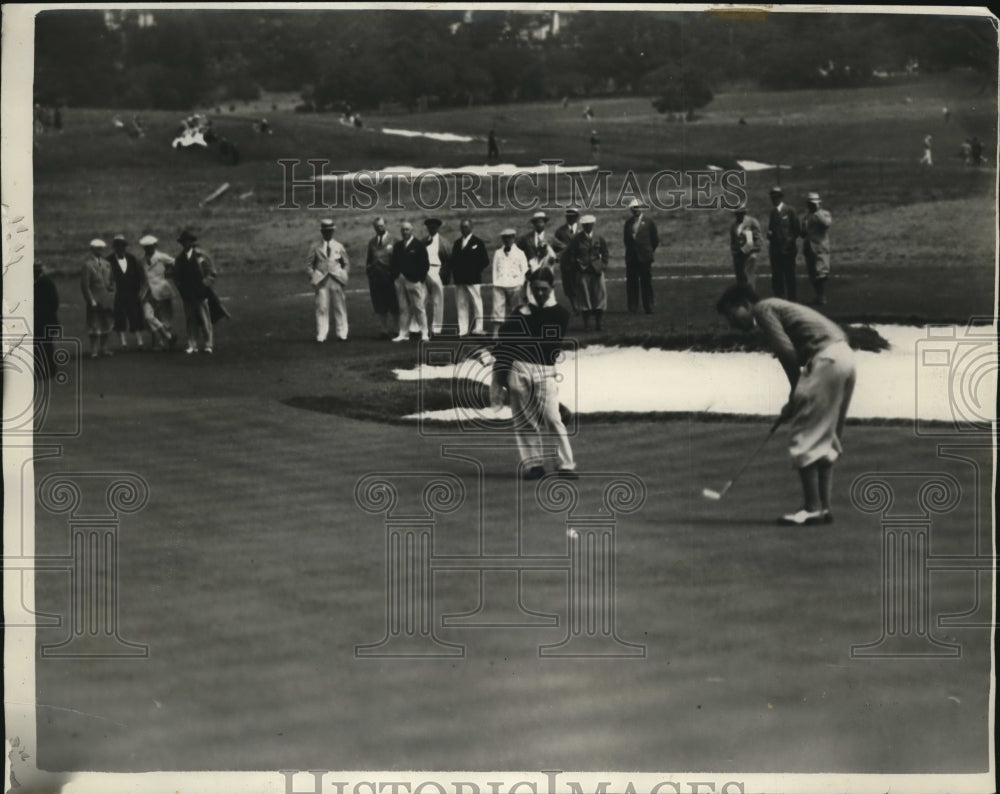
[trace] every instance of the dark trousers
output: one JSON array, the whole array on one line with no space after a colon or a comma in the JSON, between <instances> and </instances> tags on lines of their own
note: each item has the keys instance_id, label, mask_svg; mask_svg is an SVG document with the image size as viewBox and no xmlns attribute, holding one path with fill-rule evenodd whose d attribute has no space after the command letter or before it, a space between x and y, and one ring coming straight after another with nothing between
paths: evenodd
<instances>
[{"instance_id":1,"label":"dark trousers","mask_svg":"<svg viewBox=\"0 0 1000 794\"><path fill-rule=\"evenodd\" d=\"M775 297L784 298L794 302L797 298L795 275L796 252L782 253L772 252L770 256L771 269L772 292Z\"/></svg>"},{"instance_id":2,"label":"dark trousers","mask_svg":"<svg viewBox=\"0 0 1000 794\"><path fill-rule=\"evenodd\" d=\"M645 313L652 313L654 304L651 271L651 263L644 264L634 261L626 261L626 286L628 310L633 313L638 311L640 295Z\"/></svg>"}]
</instances>

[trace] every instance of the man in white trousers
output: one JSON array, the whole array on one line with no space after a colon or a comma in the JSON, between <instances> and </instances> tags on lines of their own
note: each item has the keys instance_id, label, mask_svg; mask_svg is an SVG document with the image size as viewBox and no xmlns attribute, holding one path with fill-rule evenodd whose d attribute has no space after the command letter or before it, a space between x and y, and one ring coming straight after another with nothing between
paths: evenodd
<instances>
[{"instance_id":1,"label":"man in white trousers","mask_svg":"<svg viewBox=\"0 0 1000 794\"><path fill-rule=\"evenodd\" d=\"M426 280L426 285L428 296L428 311L432 334L440 335L443 329L444 313L444 282L442 276L442 271L447 275L451 250L450 244L438 234L443 222L436 218L429 218L424 221L428 234L424 241L427 251L429 268Z\"/></svg>"},{"instance_id":2,"label":"man in white trousers","mask_svg":"<svg viewBox=\"0 0 1000 794\"><path fill-rule=\"evenodd\" d=\"M329 331L330 312L333 312L335 336L338 340L346 341L348 337L348 320L345 290L348 281L349 259L347 252L343 245L332 237L336 227L332 220L322 220L320 228L322 240L311 246L308 257L308 265L311 282L315 291L316 342L322 343L326 341Z\"/></svg>"},{"instance_id":3,"label":"man in white trousers","mask_svg":"<svg viewBox=\"0 0 1000 794\"><path fill-rule=\"evenodd\" d=\"M460 236L455 242L452 250L447 274L455 287L455 298L458 321L458 335L462 337L469 334L484 335L483 304L481 294L481 284L482 272L491 264L484 241L472 233L472 222L468 219L463 219L460 224Z\"/></svg>"}]
</instances>

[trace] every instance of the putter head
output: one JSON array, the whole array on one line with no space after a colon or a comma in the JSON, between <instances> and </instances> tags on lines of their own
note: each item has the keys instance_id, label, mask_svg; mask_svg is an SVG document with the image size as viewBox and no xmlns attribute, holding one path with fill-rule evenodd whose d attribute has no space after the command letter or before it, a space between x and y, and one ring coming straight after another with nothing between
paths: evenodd
<instances>
[{"instance_id":1,"label":"putter head","mask_svg":"<svg viewBox=\"0 0 1000 794\"><path fill-rule=\"evenodd\" d=\"M705 488L702 492L703 497L710 500L717 501L721 499L723 495L719 492L711 489Z\"/></svg>"}]
</instances>

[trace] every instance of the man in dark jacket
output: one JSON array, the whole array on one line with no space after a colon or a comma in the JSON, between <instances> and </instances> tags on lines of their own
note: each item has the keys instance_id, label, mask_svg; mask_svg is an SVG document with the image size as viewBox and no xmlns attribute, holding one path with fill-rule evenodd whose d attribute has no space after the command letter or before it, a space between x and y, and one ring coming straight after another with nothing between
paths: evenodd
<instances>
[{"instance_id":1,"label":"man in dark jacket","mask_svg":"<svg viewBox=\"0 0 1000 794\"><path fill-rule=\"evenodd\" d=\"M644 216L644 204L638 199L633 199L629 206L631 215L625 222L623 231L626 266L626 284L628 309L630 313L637 313L640 295L644 311L647 315L653 312L654 303L651 270L654 259L654 253L659 244L657 229L653 222Z\"/></svg>"},{"instance_id":2,"label":"man in dark jacket","mask_svg":"<svg viewBox=\"0 0 1000 794\"><path fill-rule=\"evenodd\" d=\"M556 365L562 349L562 341L568 328L570 313L556 302L553 286L554 277L550 268L544 266L528 274L529 288L534 302L519 306L508 316L498 333L498 341L493 351L495 376L509 391L515 432L524 479L540 479L544 474L544 439L554 436L557 447L559 476L576 479L576 466L565 425L560 414Z\"/></svg>"},{"instance_id":3,"label":"man in dark jacket","mask_svg":"<svg viewBox=\"0 0 1000 794\"><path fill-rule=\"evenodd\" d=\"M490 266L490 259L484 242L472 233L472 222L468 219L463 219L460 224L460 236L453 245L449 266L449 276L455 287L455 297L458 320L458 336L464 336L470 333L474 335L484 335L483 305L480 286L483 270Z\"/></svg>"},{"instance_id":4,"label":"man in dark jacket","mask_svg":"<svg viewBox=\"0 0 1000 794\"><path fill-rule=\"evenodd\" d=\"M400 312L399 333L392 341L399 342L408 341L411 318L416 320L421 337L426 342L429 338L426 309L427 293L425 283L429 269L429 263L426 245L413 236L413 225L408 221L404 221L401 226L401 239L394 245L391 260L391 265Z\"/></svg>"},{"instance_id":5,"label":"man in dark jacket","mask_svg":"<svg viewBox=\"0 0 1000 794\"><path fill-rule=\"evenodd\" d=\"M116 287L114 303L114 330L119 332L122 349L127 348L126 333L133 332L138 350L143 350L143 341L141 333L145 326L142 308L142 295L146 287L145 270L139 263L135 256L127 251L127 241L124 235L118 234L113 237L113 251L108 257Z\"/></svg>"},{"instance_id":6,"label":"man in dark jacket","mask_svg":"<svg viewBox=\"0 0 1000 794\"><path fill-rule=\"evenodd\" d=\"M559 267L561 282L571 310L574 315L579 314L575 297L575 289L576 275L573 264L567 255L570 244L580 230L579 218L581 213L574 208L570 208L565 211L566 222L556 230L552 243L553 250L559 261Z\"/></svg>"},{"instance_id":7,"label":"man in dark jacket","mask_svg":"<svg viewBox=\"0 0 1000 794\"><path fill-rule=\"evenodd\" d=\"M391 265L393 242L388 233L384 218L378 216L373 223L375 234L369 241L367 249L366 268L372 305L382 324L382 339L388 339L398 332L399 306L397 299Z\"/></svg>"},{"instance_id":8,"label":"man in dark jacket","mask_svg":"<svg viewBox=\"0 0 1000 794\"><path fill-rule=\"evenodd\" d=\"M769 193L773 207L770 216L767 234L769 242L769 254L771 266L772 290L775 297L786 298L791 301L795 301L797 295L795 279L795 269L797 254L797 241L801 233L799 220L794 210L783 201L783 190L779 187L773 187Z\"/></svg>"},{"instance_id":9,"label":"man in dark jacket","mask_svg":"<svg viewBox=\"0 0 1000 794\"><path fill-rule=\"evenodd\" d=\"M184 229L178 239L183 250L174 260L174 279L183 303L186 321L188 344L186 351L189 355L198 352L198 343L202 340L204 352L212 354L214 340L212 311L210 307L210 298L214 297L211 287L215 280L216 272L211 259L195 245L198 238L190 229Z\"/></svg>"},{"instance_id":10,"label":"man in dark jacket","mask_svg":"<svg viewBox=\"0 0 1000 794\"><path fill-rule=\"evenodd\" d=\"M43 380L51 378L56 373L53 341L53 337L61 336L61 328L58 318L59 297L57 289L53 281L44 271L40 262L36 261L33 268L34 278L34 289L33 293L34 303L33 312L34 326L35 377Z\"/></svg>"}]
</instances>

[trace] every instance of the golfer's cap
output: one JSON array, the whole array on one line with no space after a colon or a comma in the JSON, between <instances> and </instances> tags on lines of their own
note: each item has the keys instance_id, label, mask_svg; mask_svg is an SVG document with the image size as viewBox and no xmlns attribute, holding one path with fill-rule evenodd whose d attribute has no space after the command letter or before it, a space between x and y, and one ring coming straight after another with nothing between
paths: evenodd
<instances>
[{"instance_id":1,"label":"golfer's cap","mask_svg":"<svg viewBox=\"0 0 1000 794\"><path fill-rule=\"evenodd\" d=\"M640 208L644 208L645 204L641 200L637 198L633 198L631 202L629 203L628 207L629 209Z\"/></svg>"},{"instance_id":2,"label":"golfer's cap","mask_svg":"<svg viewBox=\"0 0 1000 794\"><path fill-rule=\"evenodd\" d=\"M139 245L145 247L155 245L158 243L158 239L152 235L146 235L139 239Z\"/></svg>"},{"instance_id":3,"label":"golfer's cap","mask_svg":"<svg viewBox=\"0 0 1000 794\"><path fill-rule=\"evenodd\" d=\"M810 192L807 196L807 202L820 203L821 199L819 194L816 192Z\"/></svg>"},{"instance_id":4,"label":"golfer's cap","mask_svg":"<svg viewBox=\"0 0 1000 794\"><path fill-rule=\"evenodd\" d=\"M102 248L106 247L106 243L102 239L98 238L95 238L90 241L89 246L92 248Z\"/></svg>"},{"instance_id":5,"label":"golfer's cap","mask_svg":"<svg viewBox=\"0 0 1000 794\"><path fill-rule=\"evenodd\" d=\"M578 217L580 214L578 209L572 208L566 208L565 214L567 217L574 216Z\"/></svg>"},{"instance_id":6,"label":"golfer's cap","mask_svg":"<svg viewBox=\"0 0 1000 794\"><path fill-rule=\"evenodd\" d=\"M502 238L509 237L516 237L516 231L512 228L508 227L501 231L500 235Z\"/></svg>"},{"instance_id":7,"label":"golfer's cap","mask_svg":"<svg viewBox=\"0 0 1000 794\"><path fill-rule=\"evenodd\" d=\"M442 221L439 218L432 217L425 219L424 224L427 228L435 227L439 227L442 225Z\"/></svg>"},{"instance_id":8,"label":"golfer's cap","mask_svg":"<svg viewBox=\"0 0 1000 794\"><path fill-rule=\"evenodd\" d=\"M116 234L113 238L113 243L127 243L127 238L122 234Z\"/></svg>"},{"instance_id":9,"label":"golfer's cap","mask_svg":"<svg viewBox=\"0 0 1000 794\"><path fill-rule=\"evenodd\" d=\"M547 215L544 211L538 211L533 214L532 220L542 219L547 221L549 219Z\"/></svg>"},{"instance_id":10,"label":"golfer's cap","mask_svg":"<svg viewBox=\"0 0 1000 794\"><path fill-rule=\"evenodd\" d=\"M332 219L325 219L321 221L320 228L323 229L335 229L335 224Z\"/></svg>"},{"instance_id":11,"label":"golfer's cap","mask_svg":"<svg viewBox=\"0 0 1000 794\"><path fill-rule=\"evenodd\" d=\"M581 224L595 224L596 220L595 216L587 214L583 216L580 220Z\"/></svg>"},{"instance_id":12,"label":"golfer's cap","mask_svg":"<svg viewBox=\"0 0 1000 794\"><path fill-rule=\"evenodd\" d=\"M783 195L783 189L779 186L774 186L769 192L771 196L778 195Z\"/></svg>"}]
</instances>

